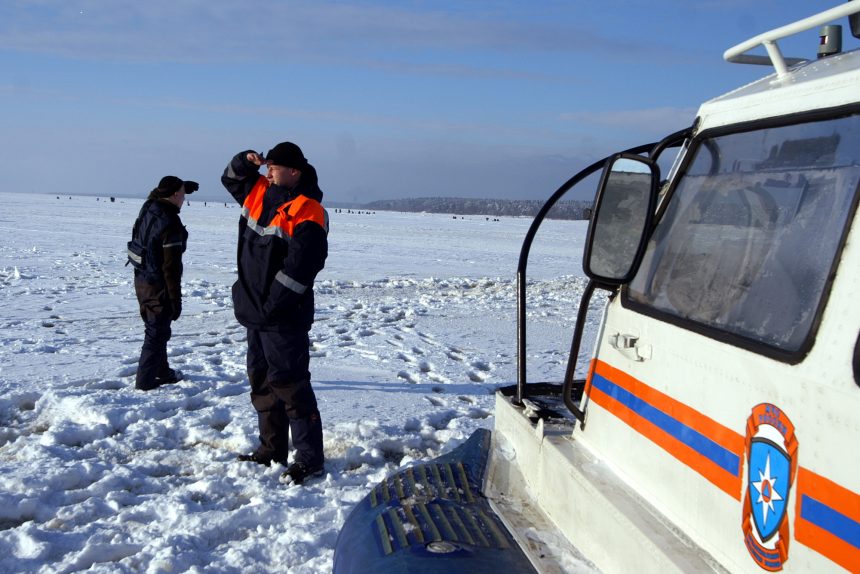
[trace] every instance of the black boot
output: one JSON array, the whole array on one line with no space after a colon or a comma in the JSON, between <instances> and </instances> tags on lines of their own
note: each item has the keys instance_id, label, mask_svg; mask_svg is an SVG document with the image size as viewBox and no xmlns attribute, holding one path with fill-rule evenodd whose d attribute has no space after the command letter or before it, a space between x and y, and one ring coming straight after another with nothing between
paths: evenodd
<instances>
[{"instance_id":1,"label":"black boot","mask_svg":"<svg viewBox=\"0 0 860 574\"><path fill-rule=\"evenodd\" d=\"M296 449L295 460L281 476L282 479L293 484L300 485L310 478L322 476L324 472L324 460L322 430L321 420L318 411L308 417L299 419L291 419L290 424L294 448Z\"/></svg>"},{"instance_id":2,"label":"black boot","mask_svg":"<svg viewBox=\"0 0 860 574\"><path fill-rule=\"evenodd\" d=\"M156 378L156 382L157 386L160 386L170 384L174 384L184 379L183 371L171 369L168 367L160 373Z\"/></svg>"},{"instance_id":3,"label":"black boot","mask_svg":"<svg viewBox=\"0 0 860 574\"><path fill-rule=\"evenodd\" d=\"M299 485L303 484L307 479L324 475L324 468L323 464L316 466L311 466L301 462L296 462L291 464L281 476L282 479L288 482Z\"/></svg>"},{"instance_id":4,"label":"black boot","mask_svg":"<svg viewBox=\"0 0 860 574\"><path fill-rule=\"evenodd\" d=\"M258 411L258 421L260 446L252 455L240 455L239 460L248 460L268 466L272 461L286 465L289 451L290 422L281 404L277 404L272 410L264 411Z\"/></svg>"},{"instance_id":5,"label":"black boot","mask_svg":"<svg viewBox=\"0 0 860 574\"><path fill-rule=\"evenodd\" d=\"M292 440L295 451L294 461L300 463L311 469L322 469L324 461L322 426L318 410L306 418L290 419L290 430L292 434Z\"/></svg>"},{"instance_id":6,"label":"black boot","mask_svg":"<svg viewBox=\"0 0 860 574\"><path fill-rule=\"evenodd\" d=\"M171 335L170 320L160 316L152 316L145 324L144 338L136 376L136 388L140 390L151 390L160 386L158 379L160 373L167 365L167 343Z\"/></svg>"},{"instance_id":7,"label":"black boot","mask_svg":"<svg viewBox=\"0 0 860 574\"><path fill-rule=\"evenodd\" d=\"M152 390L158 387L159 355L160 349L154 347L149 339L145 341L139 361L135 381L135 385L136 389L145 391Z\"/></svg>"},{"instance_id":8,"label":"black boot","mask_svg":"<svg viewBox=\"0 0 860 574\"><path fill-rule=\"evenodd\" d=\"M237 460L243 462L254 462L254 463L266 466L270 466L273 459L271 455L267 453L257 450L252 453L248 454L241 454L237 456Z\"/></svg>"}]
</instances>

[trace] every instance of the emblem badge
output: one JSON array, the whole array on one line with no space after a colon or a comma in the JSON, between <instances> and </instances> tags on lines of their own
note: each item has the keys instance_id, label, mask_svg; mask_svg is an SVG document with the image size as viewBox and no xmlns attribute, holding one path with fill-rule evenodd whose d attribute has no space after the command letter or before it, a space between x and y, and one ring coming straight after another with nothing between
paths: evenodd
<instances>
[{"instance_id":1,"label":"emblem badge","mask_svg":"<svg viewBox=\"0 0 860 574\"><path fill-rule=\"evenodd\" d=\"M789 542L788 498L796 475L798 443L793 425L786 415L775 405L764 403L754 407L746 425L745 447L747 476L743 506L742 526L745 544L753 560L763 569L770 571L780 571L788 558Z\"/></svg>"}]
</instances>

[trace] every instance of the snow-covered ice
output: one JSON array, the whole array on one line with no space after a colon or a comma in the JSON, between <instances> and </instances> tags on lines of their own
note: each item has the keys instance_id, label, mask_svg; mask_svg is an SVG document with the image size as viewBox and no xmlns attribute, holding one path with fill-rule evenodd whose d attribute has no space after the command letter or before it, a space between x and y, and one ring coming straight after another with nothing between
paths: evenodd
<instances>
[{"instance_id":1,"label":"snow-covered ice","mask_svg":"<svg viewBox=\"0 0 860 574\"><path fill-rule=\"evenodd\" d=\"M287 486L277 480L284 469L237 462L234 455L256 447L256 417L250 404L244 365L246 331L233 318L229 289L235 277L235 239L239 210L233 203L192 201L180 214L191 235L185 261L183 312L168 348L171 365L185 372L186 381L147 393L134 390L134 375L143 332L124 248L142 199L0 193L0 410L0 572L330 572L337 533L350 509L380 480L398 468L452 450L479 427L493 427L493 390L516 381L516 265L530 219L375 212L370 214L331 209L330 256L317 281L317 320L311 333L313 382L325 427L326 476L304 486ZM585 222L546 221L539 232L529 262L528 380L561 381L577 307L585 282L580 271Z\"/></svg>"}]
</instances>

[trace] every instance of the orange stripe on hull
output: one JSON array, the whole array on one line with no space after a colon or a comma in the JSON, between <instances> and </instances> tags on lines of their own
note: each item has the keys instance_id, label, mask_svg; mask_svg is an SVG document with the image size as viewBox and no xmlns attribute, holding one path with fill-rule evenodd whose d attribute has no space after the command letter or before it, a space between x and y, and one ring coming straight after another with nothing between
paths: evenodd
<instances>
[{"instance_id":1,"label":"orange stripe on hull","mask_svg":"<svg viewBox=\"0 0 860 574\"><path fill-rule=\"evenodd\" d=\"M710 459L606 393L597 388L589 378L589 394L590 398L641 434L701 475L735 500L741 500L741 469L739 464L736 474L731 473ZM635 379L622 371L597 360L594 372L683 425L691 429L736 455L742 460L744 448L744 437L685 405Z\"/></svg>"}]
</instances>

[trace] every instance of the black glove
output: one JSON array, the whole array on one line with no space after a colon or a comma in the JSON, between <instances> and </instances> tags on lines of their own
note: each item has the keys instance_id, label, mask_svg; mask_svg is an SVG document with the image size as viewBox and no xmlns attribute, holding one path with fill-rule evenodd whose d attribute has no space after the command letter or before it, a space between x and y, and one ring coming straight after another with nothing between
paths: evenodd
<instances>
[{"instance_id":1,"label":"black glove","mask_svg":"<svg viewBox=\"0 0 860 574\"><path fill-rule=\"evenodd\" d=\"M176 321L180 317L182 309L181 301L177 300L175 301L171 301L172 313L171 317L172 321Z\"/></svg>"},{"instance_id":2,"label":"black glove","mask_svg":"<svg viewBox=\"0 0 860 574\"><path fill-rule=\"evenodd\" d=\"M199 185L197 182L189 180L184 181L185 193L187 194L191 194L199 189Z\"/></svg>"}]
</instances>

